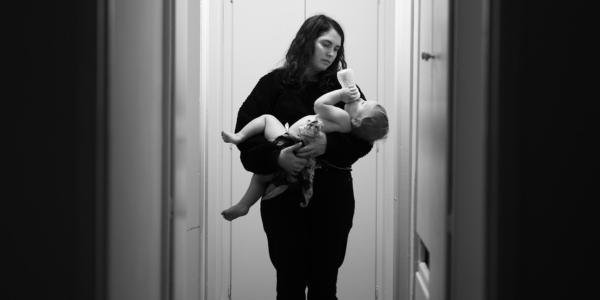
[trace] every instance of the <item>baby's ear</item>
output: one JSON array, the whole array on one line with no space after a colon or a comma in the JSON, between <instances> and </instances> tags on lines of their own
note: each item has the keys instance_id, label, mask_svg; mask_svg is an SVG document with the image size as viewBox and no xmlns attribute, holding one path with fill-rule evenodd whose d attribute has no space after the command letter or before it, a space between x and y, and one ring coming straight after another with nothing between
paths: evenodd
<instances>
[{"instance_id":1,"label":"baby's ear","mask_svg":"<svg viewBox=\"0 0 600 300\"><path fill-rule=\"evenodd\" d=\"M351 124L355 127L359 127L361 124L361 118L354 118L351 120Z\"/></svg>"}]
</instances>

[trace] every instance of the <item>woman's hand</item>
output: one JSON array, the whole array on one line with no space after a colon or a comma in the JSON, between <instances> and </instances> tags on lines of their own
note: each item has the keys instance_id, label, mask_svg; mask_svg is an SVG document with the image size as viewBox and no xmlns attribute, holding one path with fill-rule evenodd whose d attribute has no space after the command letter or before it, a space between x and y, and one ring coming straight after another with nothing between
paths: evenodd
<instances>
[{"instance_id":1,"label":"woman's hand","mask_svg":"<svg viewBox=\"0 0 600 300\"><path fill-rule=\"evenodd\" d=\"M282 149L278 158L278 163L280 167L292 175L296 175L304 168L307 163L307 158L298 157L294 152L302 146L301 142L294 145L286 148Z\"/></svg>"},{"instance_id":2,"label":"woman's hand","mask_svg":"<svg viewBox=\"0 0 600 300\"><path fill-rule=\"evenodd\" d=\"M314 137L302 136L309 144L299 149L296 153L297 156L303 158L316 157L321 155L325 153L327 144L327 138L325 133L319 131L319 134Z\"/></svg>"},{"instance_id":3,"label":"woman's hand","mask_svg":"<svg viewBox=\"0 0 600 300\"><path fill-rule=\"evenodd\" d=\"M355 86L351 86L347 88L342 88L338 91L340 91L340 100L345 103L353 102L359 100L360 98L360 93L357 87Z\"/></svg>"}]
</instances>

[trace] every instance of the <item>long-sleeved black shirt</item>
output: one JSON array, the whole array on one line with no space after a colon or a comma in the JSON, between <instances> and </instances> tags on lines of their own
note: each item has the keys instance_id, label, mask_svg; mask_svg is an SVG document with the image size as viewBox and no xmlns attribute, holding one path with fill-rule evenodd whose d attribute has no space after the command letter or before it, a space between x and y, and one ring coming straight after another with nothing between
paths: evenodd
<instances>
[{"instance_id":1,"label":"long-sleeved black shirt","mask_svg":"<svg viewBox=\"0 0 600 300\"><path fill-rule=\"evenodd\" d=\"M314 107L315 100L328 91L319 91L319 82L307 82L303 92L295 92L290 88L285 88L278 75L279 70L274 70L261 78L249 96L239 109L235 132L237 132L253 119L264 114L270 114L276 117L283 124L288 123L290 126L302 117L315 114ZM326 134L327 142L325 154L318 157L336 166L343 167L349 167L361 157L365 156L372 148L372 144L360 139L349 133L332 132ZM275 172L279 167L277 162L280 152L276 146L266 140L263 135L255 135L237 146L241 153L241 161L245 169L256 174L269 174ZM343 103L339 102L338 106L343 108ZM337 88L341 88L337 82ZM361 93L361 98L365 96Z\"/></svg>"}]
</instances>

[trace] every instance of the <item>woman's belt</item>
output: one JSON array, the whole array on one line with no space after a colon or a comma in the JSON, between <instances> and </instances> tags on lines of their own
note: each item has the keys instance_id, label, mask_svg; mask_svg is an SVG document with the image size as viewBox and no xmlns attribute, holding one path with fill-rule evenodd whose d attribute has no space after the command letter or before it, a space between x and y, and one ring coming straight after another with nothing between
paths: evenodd
<instances>
[{"instance_id":1,"label":"woman's belt","mask_svg":"<svg viewBox=\"0 0 600 300\"><path fill-rule=\"evenodd\" d=\"M318 165L320 165L321 168L324 167L338 170L345 171L352 171L352 168L350 167L342 167L336 166L325 160L319 159L317 157L317 161Z\"/></svg>"}]
</instances>

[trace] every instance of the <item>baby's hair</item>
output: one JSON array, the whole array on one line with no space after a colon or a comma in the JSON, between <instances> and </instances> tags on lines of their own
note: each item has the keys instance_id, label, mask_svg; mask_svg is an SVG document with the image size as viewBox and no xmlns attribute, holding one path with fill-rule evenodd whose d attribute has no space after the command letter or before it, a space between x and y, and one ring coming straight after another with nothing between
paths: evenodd
<instances>
[{"instance_id":1,"label":"baby's hair","mask_svg":"<svg viewBox=\"0 0 600 300\"><path fill-rule=\"evenodd\" d=\"M369 111L359 118L352 120L352 133L360 138L370 142L374 142L378 140L386 138L389 128L387 113L384 107L379 104L375 104Z\"/></svg>"}]
</instances>

